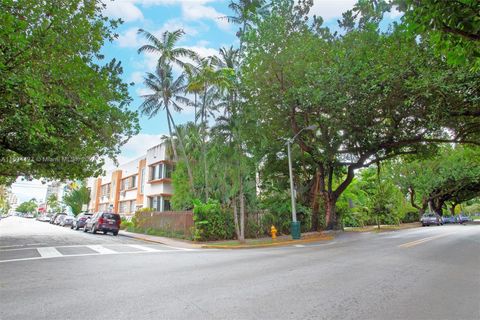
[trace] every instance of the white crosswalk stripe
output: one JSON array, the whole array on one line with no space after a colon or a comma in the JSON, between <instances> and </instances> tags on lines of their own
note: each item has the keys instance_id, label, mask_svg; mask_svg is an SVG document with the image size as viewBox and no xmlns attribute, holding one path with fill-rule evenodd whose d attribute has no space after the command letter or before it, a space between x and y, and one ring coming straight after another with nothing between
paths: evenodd
<instances>
[{"instance_id":1,"label":"white crosswalk stripe","mask_svg":"<svg viewBox=\"0 0 480 320\"><path fill-rule=\"evenodd\" d=\"M41 256L41 257L48 258L55 257L59 257L63 255L55 248L53 247L40 247L36 249Z\"/></svg>"},{"instance_id":2,"label":"white crosswalk stripe","mask_svg":"<svg viewBox=\"0 0 480 320\"><path fill-rule=\"evenodd\" d=\"M41 260L43 259L75 257L92 256L113 255L137 254L160 253L169 254L183 252L198 251L201 249L188 249L171 247L163 245L159 246L149 246L130 244L117 245L107 244L106 246L102 245L68 245L52 247L46 247L6 249L0 249L0 263L19 261ZM132 250L122 250L116 251L120 247L130 248ZM86 252L81 248L87 248L91 250L91 252ZM109 245L113 246L113 248L108 248Z\"/></svg>"},{"instance_id":3,"label":"white crosswalk stripe","mask_svg":"<svg viewBox=\"0 0 480 320\"><path fill-rule=\"evenodd\" d=\"M156 252L160 251L153 248L147 247L140 245L139 245L132 244L128 246L130 247L142 250L148 252Z\"/></svg>"},{"instance_id":4,"label":"white crosswalk stripe","mask_svg":"<svg viewBox=\"0 0 480 320\"><path fill-rule=\"evenodd\" d=\"M89 245L85 246L101 254L110 254L117 253L116 251L106 248L100 245Z\"/></svg>"}]
</instances>

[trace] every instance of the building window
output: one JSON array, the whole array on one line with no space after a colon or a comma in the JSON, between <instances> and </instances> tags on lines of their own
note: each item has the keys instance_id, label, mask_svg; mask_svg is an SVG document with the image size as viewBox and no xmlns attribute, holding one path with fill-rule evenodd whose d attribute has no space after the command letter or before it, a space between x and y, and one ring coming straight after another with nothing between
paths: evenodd
<instances>
[{"instance_id":1,"label":"building window","mask_svg":"<svg viewBox=\"0 0 480 320\"><path fill-rule=\"evenodd\" d=\"M106 184L102 186L101 187L101 196L104 197L109 197L110 193L110 184Z\"/></svg>"},{"instance_id":2,"label":"building window","mask_svg":"<svg viewBox=\"0 0 480 320\"><path fill-rule=\"evenodd\" d=\"M135 213L136 209L136 201L130 201L130 213Z\"/></svg>"},{"instance_id":3,"label":"building window","mask_svg":"<svg viewBox=\"0 0 480 320\"><path fill-rule=\"evenodd\" d=\"M137 185L137 176L135 175L131 177L130 189L131 188L135 188Z\"/></svg>"},{"instance_id":4,"label":"building window","mask_svg":"<svg viewBox=\"0 0 480 320\"><path fill-rule=\"evenodd\" d=\"M159 211L160 212L165 211L169 211L171 210L170 199L166 199L161 196L151 196L153 197L149 197L149 207L155 211Z\"/></svg>"},{"instance_id":5,"label":"building window","mask_svg":"<svg viewBox=\"0 0 480 320\"><path fill-rule=\"evenodd\" d=\"M155 180L167 178L171 178L173 167L171 164L161 163L156 165L150 166L150 180Z\"/></svg>"},{"instance_id":6,"label":"building window","mask_svg":"<svg viewBox=\"0 0 480 320\"><path fill-rule=\"evenodd\" d=\"M142 168L141 177L141 187L140 185L141 189L141 192L143 195L144 191L145 175L146 168Z\"/></svg>"},{"instance_id":7,"label":"building window","mask_svg":"<svg viewBox=\"0 0 480 320\"><path fill-rule=\"evenodd\" d=\"M160 196L152 196L154 197L149 197L150 202L149 207L155 211L161 211L161 200Z\"/></svg>"},{"instance_id":8,"label":"building window","mask_svg":"<svg viewBox=\"0 0 480 320\"><path fill-rule=\"evenodd\" d=\"M163 203L164 207L163 206L163 211L171 211L170 200L171 199L163 199Z\"/></svg>"},{"instance_id":9,"label":"building window","mask_svg":"<svg viewBox=\"0 0 480 320\"><path fill-rule=\"evenodd\" d=\"M126 213L127 209L127 202L125 201L121 202L120 201L119 213Z\"/></svg>"}]
</instances>

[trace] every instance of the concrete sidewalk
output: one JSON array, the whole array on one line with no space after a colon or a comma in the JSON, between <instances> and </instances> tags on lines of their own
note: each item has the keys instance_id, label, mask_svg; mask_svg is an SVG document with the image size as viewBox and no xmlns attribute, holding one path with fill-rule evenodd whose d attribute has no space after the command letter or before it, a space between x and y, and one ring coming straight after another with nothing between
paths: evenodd
<instances>
[{"instance_id":1,"label":"concrete sidewalk","mask_svg":"<svg viewBox=\"0 0 480 320\"><path fill-rule=\"evenodd\" d=\"M188 249L199 249L204 245L199 244L186 240L173 239L171 238L156 236L144 234L134 233L122 230L120 230L119 235L127 237L145 241L149 242L158 243L173 247Z\"/></svg>"}]
</instances>

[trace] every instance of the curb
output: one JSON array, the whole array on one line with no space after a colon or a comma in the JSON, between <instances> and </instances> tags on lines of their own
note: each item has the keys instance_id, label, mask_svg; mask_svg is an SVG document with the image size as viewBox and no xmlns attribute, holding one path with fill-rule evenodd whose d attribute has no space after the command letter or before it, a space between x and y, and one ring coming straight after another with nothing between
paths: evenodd
<instances>
[{"instance_id":1,"label":"curb","mask_svg":"<svg viewBox=\"0 0 480 320\"><path fill-rule=\"evenodd\" d=\"M182 245L172 244L166 243L158 240L145 238L141 236L136 236L126 234L119 232L119 235L123 236L128 238L135 239L147 242L161 244L172 247L176 247L188 249L196 249L201 248L201 245L196 245L198 246L186 244L184 246L182 242Z\"/></svg>"},{"instance_id":2,"label":"curb","mask_svg":"<svg viewBox=\"0 0 480 320\"><path fill-rule=\"evenodd\" d=\"M322 241L329 241L334 239L334 236L327 235L327 236L309 239L294 240L277 242L275 243L271 243L255 245L238 245L234 246L220 245L204 245L200 248L209 249L249 249L260 248L271 247L288 246L296 244L308 243Z\"/></svg>"}]
</instances>

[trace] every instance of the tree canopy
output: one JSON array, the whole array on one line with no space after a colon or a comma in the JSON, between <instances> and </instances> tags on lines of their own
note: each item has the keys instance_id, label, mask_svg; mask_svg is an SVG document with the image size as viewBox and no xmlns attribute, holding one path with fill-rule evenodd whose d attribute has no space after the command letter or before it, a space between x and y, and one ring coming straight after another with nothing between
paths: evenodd
<instances>
[{"instance_id":1,"label":"tree canopy","mask_svg":"<svg viewBox=\"0 0 480 320\"><path fill-rule=\"evenodd\" d=\"M136 113L127 109L130 99L126 84L121 81L122 66L117 60L103 61L101 48L105 41L112 41L115 37L114 30L120 21L109 20L102 15L102 1L78 0L45 1L25 0L3 0L0 5L0 18L2 25L0 32L0 131L0 182L11 182L20 175L38 178L75 179L101 174L105 156L113 158L119 153L119 147L138 131Z\"/></svg>"}]
</instances>

